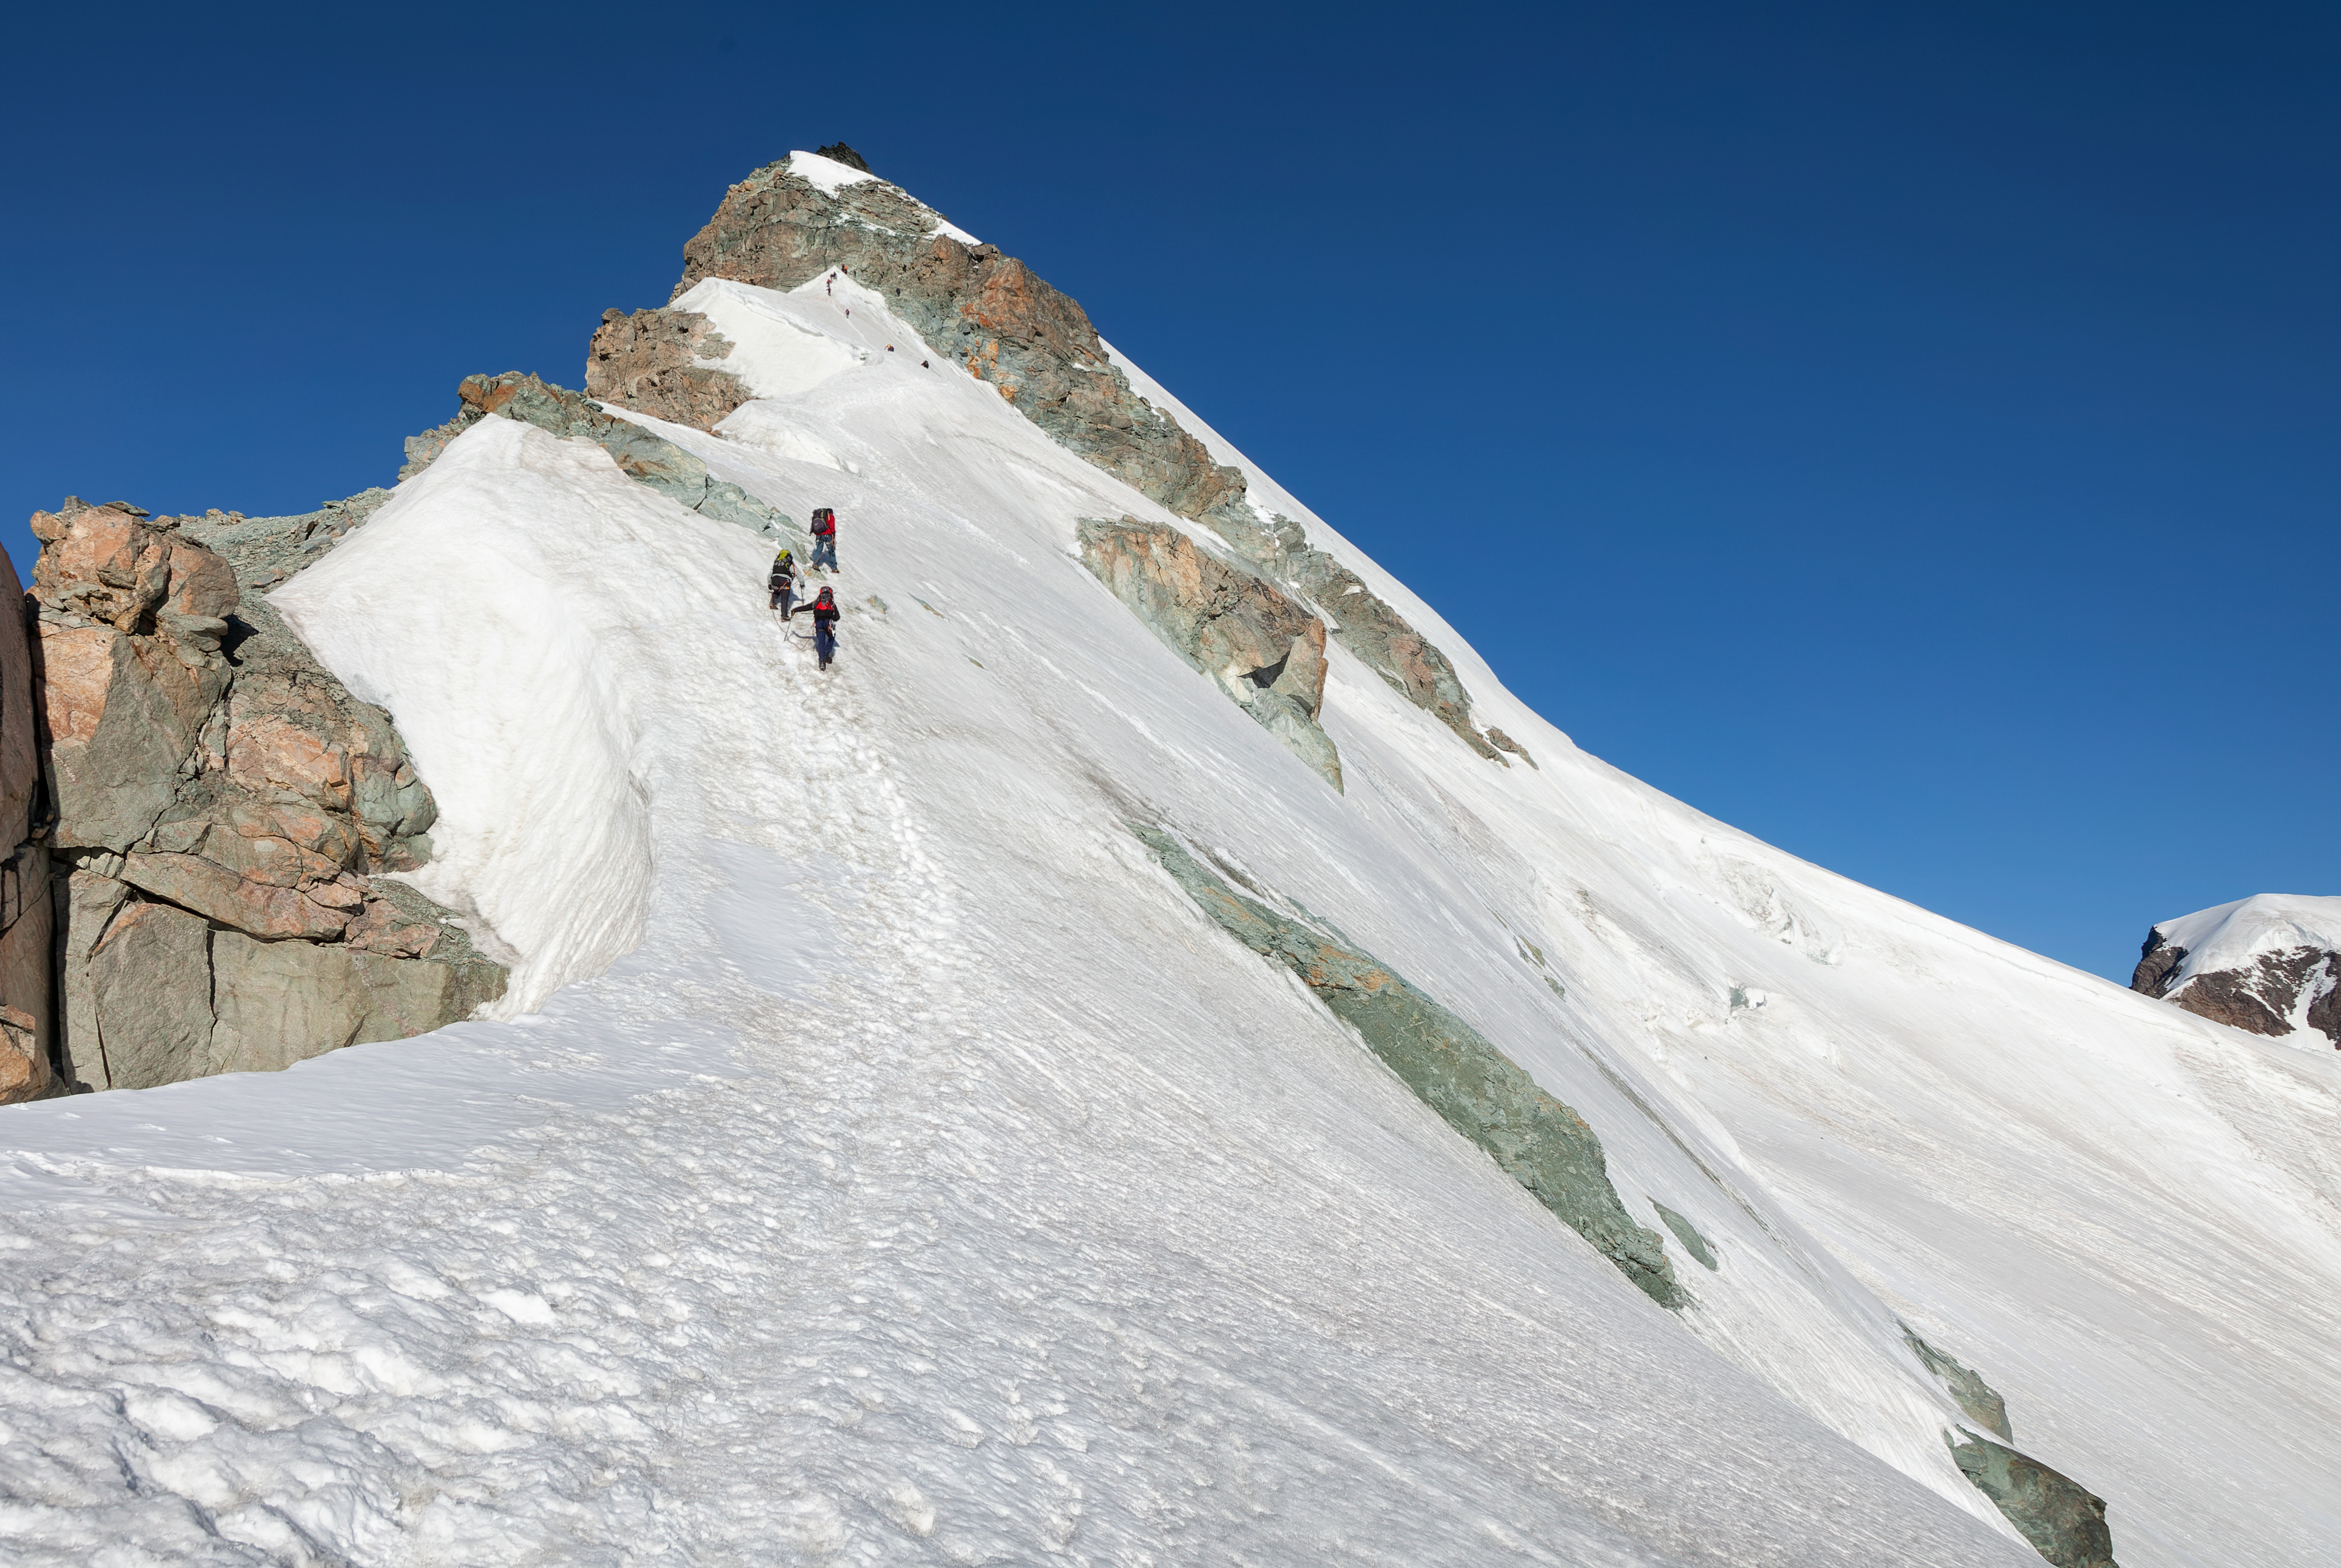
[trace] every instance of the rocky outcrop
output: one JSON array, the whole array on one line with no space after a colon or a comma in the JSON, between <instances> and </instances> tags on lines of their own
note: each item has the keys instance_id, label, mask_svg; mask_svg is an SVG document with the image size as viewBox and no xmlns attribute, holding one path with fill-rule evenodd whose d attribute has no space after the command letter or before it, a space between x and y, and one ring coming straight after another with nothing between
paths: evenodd
<instances>
[{"instance_id":1,"label":"rocky outcrop","mask_svg":"<svg viewBox=\"0 0 2341 1568\"><path fill-rule=\"evenodd\" d=\"M1326 625L1273 586L1199 551L1190 538L1174 528L1126 517L1116 522L1082 519L1076 529L1082 561L1155 635L1193 668L1213 678L1227 695L1338 789L1342 788L1339 752L1319 724L1325 676Z\"/></svg>"},{"instance_id":2,"label":"rocky outcrop","mask_svg":"<svg viewBox=\"0 0 2341 1568\"><path fill-rule=\"evenodd\" d=\"M1472 724L1469 698L1448 658L1352 571L1330 555L1310 546L1300 525L1279 512L1263 524L1255 508L1220 507L1204 519L1230 546L1266 574L1310 599L1341 644L1415 705L1440 719L1479 756L1502 761L1499 749ZM1527 754L1507 740L1503 749Z\"/></svg>"},{"instance_id":3,"label":"rocky outcrop","mask_svg":"<svg viewBox=\"0 0 2341 1568\"><path fill-rule=\"evenodd\" d=\"M2341 899L2264 895L2160 924L2148 932L2131 981L2131 989L2168 1001L2207 1018L2264 1036L2286 1037L2310 1030L2341 1048Z\"/></svg>"},{"instance_id":4,"label":"rocky outcrop","mask_svg":"<svg viewBox=\"0 0 2341 1568\"><path fill-rule=\"evenodd\" d=\"M1516 756L1528 762L1532 769L1539 768L1529 753L1498 728L1490 727L1485 732L1485 739L1499 750Z\"/></svg>"},{"instance_id":5,"label":"rocky outcrop","mask_svg":"<svg viewBox=\"0 0 2341 1568\"><path fill-rule=\"evenodd\" d=\"M1979 1374L1929 1344L1904 1323L1902 1337L1928 1372L1938 1380L1969 1420L2001 1441L1973 1432L1945 1432L1957 1466L2047 1561L2059 1568L2116 1568L2104 1501L2062 1474L2007 1445L2014 1441L2004 1399Z\"/></svg>"},{"instance_id":6,"label":"rocky outcrop","mask_svg":"<svg viewBox=\"0 0 2341 1568\"><path fill-rule=\"evenodd\" d=\"M1689 1218L1665 1205L1653 1201L1652 1206L1662 1221L1691 1257L1710 1272L1719 1272L1719 1265L1707 1239Z\"/></svg>"},{"instance_id":7,"label":"rocky outcrop","mask_svg":"<svg viewBox=\"0 0 2341 1568\"><path fill-rule=\"evenodd\" d=\"M613 309L606 311L589 347L585 382L586 394L653 417L708 432L753 395L738 376L701 362L730 357L733 347L702 313L671 310L643 310L630 313Z\"/></svg>"},{"instance_id":8,"label":"rocky outcrop","mask_svg":"<svg viewBox=\"0 0 2341 1568\"><path fill-rule=\"evenodd\" d=\"M863 157L849 145L840 142L815 149L816 155L844 164L866 174L873 172Z\"/></svg>"},{"instance_id":9,"label":"rocky outcrop","mask_svg":"<svg viewBox=\"0 0 2341 1568\"><path fill-rule=\"evenodd\" d=\"M1241 471L1217 463L1202 443L1135 392L1110 358L1082 308L996 246L973 243L951 231L941 216L893 185L873 179L842 184L832 193L791 172L785 160L763 167L729 190L710 223L685 246L685 267L671 300L710 276L785 292L834 268L887 296L891 308L939 353L955 359L1062 444L1180 515L1193 518L1243 495Z\"/></svg>"},{"instance_id":10,"label":"rocky outcrop","mask_svg":"<svg viewBox=\"0 0 2341 1568\"><path fill-rule=\"evenodd\" d=\"M1426 1105L1481 1149L1659 1305L1678 1310L1688 1303L1658 1235L1630 1218L1609 1179L1600 1140L1575 1111L1539 1087L1530 1077L1469 1025L1370 956L1240 895L1200 864L1174 837L1154 827L1134 826L1132 829L1175 881L1216 924L1252 950L1292 970Z\"/></svg>"},{"instance_id":11,"label":"rocky outcrop","mask_svg":"<svg viewBox=\"0 0 2341 1568\"><path fill-rule=\"evenodd\" d=\"M67 1083L93 1088L148 1087L217 1072L278 1067L354 1041L400 1038L461 1019L503 992L504 968L477 955L453 915L384 875L424 864L435 808L385 712L354 699L279 620L260 591L319 553L380 503L374 492L298 519L156 518L122 502L94 508L71 499L55 513L36 513L37 697L45 750L47 888L58 973L54 1062Z\"/></svg>"},{"instance_id":12,"label":"rocky outcrop","mask_svg":"<svg viewBox=\"0 0 2341 1568\"><path fill-rule=\"evenodd\" d=\"M1928 1343L1906 1325L1901 1325L1904 1339L1930 1374L1938 1380L1968 1418L2005 1440L2014 1440L2003 1398L1977 1373Z\"/></svg>"},{"instance_id":13,"label":"rocky outcrop","mask_svg":"<svg viewBox=\"0 0 2341 1568\"><path fill-rule=\"evenodd\" d=\"M2162 996L2201 1017L2261 1035L2283 1036L2294 1033L2292 1017L2306 995L2305 1025L2341 1047L2341 958L2334 951L2306 947L2258 956L2248 967L2236 970L2199 974L2174 989L2162 989L2187 956L2184 948L2152 949L2150 937L2148 952L2142 958L2132 987L2151 996Z\"/></svg>"},{"instance_id":14,"label":"rocky outcrop","mask_svg":"<svg viewBox=\"0 0 2341 1568\"><path fill-rule=\"evenodd\" d=\"M10 611L0 623L0 842L7 857L0 864L0 1105L41 1097L54 1091L56 1080L52 1066L54 994L47 847L35 838L35 809L40 797L39 728L35 707L33 657L24 594L12 562L0 551L0 600Z\"/></svg>"},{"instance_id":15,"label":"rocky outcrop","mask_svg":"<svg viewBox=\"0 0 2341 1568\"><path fill-rule=\"evenodd\" d=\"M315 512L252 519L240 512L214 510L176 520L177 531L234 562L241 583L256 590L271 589L323 557L393 497L390 490L375 487L342 500L328 501Z\"/></svg>"},{"instance_id":16,"label":"rocky outcrop","mask_svg":"<svg viewBox=\"0 0 2341 1568\"><path fill-rule=\"evenodd\" d=\"M1945 1434L1960 1471L1987 1497L2044 1559L2057 1568L2116 1568L2104 1501L2062 1474L2015 1450L1978 1434Z\"/></svg>"},{"instance_id":17,"label":"rocky outcrop","mask_svg":"<svg viewBox=\"0 0 2341 1568\"><path fill-rule=\"evenodd\" d=\"M628 476L700 514L741 526L767 538L809 546L809 541L788 518L732 482L715 479L697 457L644 428L606 413L590 399L522 372L493 376L473 375L458 384L459 412L445 424L405 440L407 463L399 471L402 481L424 471L456 436L481 419L495 415L535 425L560 438L583 437L602 446Z\"/></svg>"}]
</instances>

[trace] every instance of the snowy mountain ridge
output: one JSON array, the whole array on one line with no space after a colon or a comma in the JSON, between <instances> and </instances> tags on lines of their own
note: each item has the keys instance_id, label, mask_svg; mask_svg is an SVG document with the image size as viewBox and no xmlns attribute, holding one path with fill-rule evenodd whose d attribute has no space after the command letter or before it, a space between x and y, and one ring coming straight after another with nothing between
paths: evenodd
<instances>
[{"instance_id":1,"label":"snowy mountain ridge","mask_svg":"<svg viewBox=\"0 0 2341 1568\"><path fill-rule=\"evenodd\" d=\"M515 956L501 1016L292 1068L12 1109L5 1422L30 1455L12 1471L12 1530L31 1562L131 1541L161 1561L1316 1561L1873 1563L2103 1562L2078 1485L2102 1496L2123 1564L2326 1562L2341 1380L2324 1307L2341 1281L2341 1078L2332 1057L2252 1037L2024 953L1779 853L1591 759L1512 697L1446 622L1117 354L1086 369L1061 308L859 170L796 154L726 200L803 224L750 243L711 223L663 319L626 318L625 364L658 407L606 406L762 510L688 510L597 442L501 412L473 419L271 604L352 693L389 711L439 805L433 859L404 876ZM1084 519L1179 531L1199 553L1327 620L1320 722L1340 755L1341 793L1082 565ZM1612 1199L1679 1284L1674 1308L1634 1282L1444 1089L1415 1081L1360 1004L1420 997L1581 1122ZM888 217L918 228L978 331L945 342L852 263L777 287L709 268ZM764 516L826 505L842 517L843 658L824 673L763 608ZM1349 583L1390 612L1341 623ZM1045 420L1028 388L1071 389Z\"/></svg>"}]
</instances>

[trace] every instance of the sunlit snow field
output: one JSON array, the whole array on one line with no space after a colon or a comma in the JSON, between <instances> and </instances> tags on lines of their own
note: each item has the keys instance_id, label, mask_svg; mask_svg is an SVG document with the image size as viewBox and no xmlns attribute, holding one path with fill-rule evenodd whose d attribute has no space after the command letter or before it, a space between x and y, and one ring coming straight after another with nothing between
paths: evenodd
<instances>
[{"instance_id":1,"label":"sunlit snow field","mask_svg":"<svg viewBox=\"0 0 2341 1568\"><path fill-rule=\"evenodd\" d=\"M1338 796L1111 599L1073 555L1077 517L1175 518L1078 459L848 283L782 296L731 283L697 292L762 391L714 436L643 420L776 507L840 511L843 652L826 675L763 607L764 542L629 481L598 447L486 419L275 602L354 691L390 708L443 809L425 889L481 917L520 958L504 1019L334 1054L292 1069L0 1111L9 1218L0 1276L0 1534L14 1563L2037 1563L1952 1464L1940 1434L1958 1414L1903 1345L1897 1315L2006 1394L2018 1444L2105 1495L2124 1566L2331 1563L2341 1538L2341 1066L2199 1020L1808 867L1618 774L1516 703L1442 620L1256 471L1253 500L1295 517L1452 656L1478 707L1541 766L1489 764L1335 647L1325 709L1349 789ZM1666 1314L1410 1096L1303 990L1210 927L1126 830L1165 821L1338 927L1480 1028L1597 1129L1629 1209L1656 1229L1655 1198L1712 1240L1718 1272L1669 1250L1695 1305Z\"/></svg>"}]
</instances>

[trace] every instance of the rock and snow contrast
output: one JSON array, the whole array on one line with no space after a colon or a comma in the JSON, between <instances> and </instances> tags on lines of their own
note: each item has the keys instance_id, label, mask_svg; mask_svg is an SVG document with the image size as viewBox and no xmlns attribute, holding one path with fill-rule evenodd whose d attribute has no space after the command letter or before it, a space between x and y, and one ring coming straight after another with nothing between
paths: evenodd
<instances>
[{"instance_id":1,"label":"rock and snow contrast","mask_svg":"<svg viewBox=\"0 0 2341 1568\"><path fill-rule=\"evenodd\" d=\"M2341 898L2260 895L2156 925L2147 938L2132 983L2133 990L2169 1000L2196 1014L2255 1033L2341 1047Z\"/></svg>"},{"instance_id":2,"label":"rock and snow contrast","mask_svg":"<svg viewBox=\"0 0 2341 1568\"><path fill-rule=\"evenodd\" d=\"M398 963L493 975L474 1017L418 1036L286 1042L291 1065L1 1110L0 1530L10 1563L1876 1564L2306 1568L2336 1560L2341 1454L2341 1056L2218 1023L2040 958L1794 859L1608 768L1517 700L1439 615L1101 341L1076 303L832 148L762 169L726 195L666 309L603 318L581 395L525 374L472 378L393 493L287 532L229 583L193 551L229 521L91 518L161 562L105 622L85 605L40 622L105 644L114 694L182 690L164 778L113 769L123 820L71 846L28 804L20 853L105 881L191 956L264 948L348 966L359 922L406 911ZM765 603L766 566L819 506L841 517L841 658L828 671ZM284 704L232 707L257 615L323 721L266 750ZM175 868L316 926L264 938L126 868L170 854ZM2246 906L2164 928L2201 983ZM220 1029L194 992L154 974L105 996L168 1000L186 1040ZM73 950L104 960L121 915L58 902ZM173 605L179 547L205 604Z\"/></svg>"}]
</instances>

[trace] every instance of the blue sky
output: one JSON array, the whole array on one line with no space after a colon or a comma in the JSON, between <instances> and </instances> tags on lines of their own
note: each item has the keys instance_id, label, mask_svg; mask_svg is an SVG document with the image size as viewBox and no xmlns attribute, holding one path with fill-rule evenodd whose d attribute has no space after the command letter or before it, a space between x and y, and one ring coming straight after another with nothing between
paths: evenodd
<instances>
[{"instance_id":1,"label":"blue sky","mask_svg":"<svg viewBox=\"0 0 2341 1568\"><path fill-rule=\"evenodd\" d=\"M25 517L70 492L170 511L295 511L393 477L402 436L447 417L462 374L521 367L573 386L600 311L664 303L686 241L733 179L792 148L846 139L891 177L1079 297L1104 333L1437 606L1526 699L1595 753L1793 852L2079 967L2125 978L2149 922L2259 891L2341 894L2341 306L2336 306L2341 13L2317 6L2008 5L1021 8L883 7L121 8L17 20L1 71L10 373L0 379L0 526L21 572L33 558Z\"/></svg>"}]
</instances>

